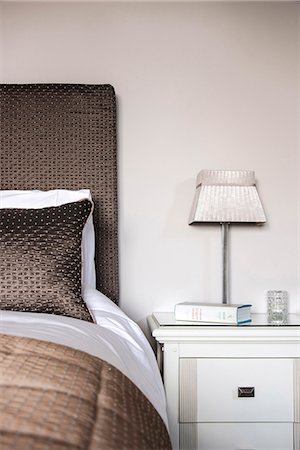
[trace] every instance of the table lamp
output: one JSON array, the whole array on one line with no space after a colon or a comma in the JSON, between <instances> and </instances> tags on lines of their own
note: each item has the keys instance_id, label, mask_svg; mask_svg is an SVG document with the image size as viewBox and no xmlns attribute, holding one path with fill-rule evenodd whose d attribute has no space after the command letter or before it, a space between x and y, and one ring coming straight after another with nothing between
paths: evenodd
<instances>
[{"instance_id":1,"label":"table lamp","mask_svg":"<svg viewBox=\"0 0 300 450\"><path fill-rule=\"evenodd\" d=\"M222 232L222 304L229 304L229 291L228 242L228 233L230 224L262 224L266 222L266 217L255 184L255 173L251 170L203 170L198 173L196 184L196 190L189 220L189 225L200 223L220 223Z\"/></svg>"}]
</instances>

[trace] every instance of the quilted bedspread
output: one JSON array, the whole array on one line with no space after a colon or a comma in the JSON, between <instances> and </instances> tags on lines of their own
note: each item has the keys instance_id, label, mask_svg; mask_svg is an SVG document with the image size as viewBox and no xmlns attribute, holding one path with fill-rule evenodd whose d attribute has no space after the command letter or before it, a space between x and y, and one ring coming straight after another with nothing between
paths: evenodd
<instances>
[{"instance_id":1,"label":"quilted bedspread","mask_svg":"<svg viewBox=\"0 0 300 450\"><path fill-rule=\"evenodd\" d=\"M0 446L1 450L114 450L166 450L171 449L169 437L163 421L150 402L128 378L107 362L78 350L45 341L1 334L0 339Z\"/></svg>"}]
</instances>

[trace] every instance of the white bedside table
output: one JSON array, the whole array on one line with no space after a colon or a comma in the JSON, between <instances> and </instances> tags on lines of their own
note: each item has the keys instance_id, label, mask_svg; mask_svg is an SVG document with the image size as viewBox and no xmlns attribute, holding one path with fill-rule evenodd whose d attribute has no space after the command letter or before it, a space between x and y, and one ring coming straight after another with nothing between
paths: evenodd
<instances>
[{"instance_id":1,"label":"white bedside table","mask_svg":"<svg viewBox=\"0 0 300 450\"><path fill-rule=\"evenodd\" d=\"M197 323L175 322L173 313L154 313L148 320L151 331L158 344L158 363L161 365L166 393L170 432L174 449L201 450L300 450L300 316L290 314L288 325L273 326L267 323L266 316L262 314L253 314L251 324L241 326L215 325L201 325Z\"/></svg>"}]
</instances>

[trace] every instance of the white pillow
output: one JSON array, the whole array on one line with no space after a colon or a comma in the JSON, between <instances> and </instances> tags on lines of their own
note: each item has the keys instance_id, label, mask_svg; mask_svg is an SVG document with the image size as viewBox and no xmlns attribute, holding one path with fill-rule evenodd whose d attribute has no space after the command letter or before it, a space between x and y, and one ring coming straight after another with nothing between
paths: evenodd
<instances>
[{"instance_id":1,"label":"white pillow","mask_svg":"<svg viewBox=\"0 0 300 450\"><path fill-rule=\"evenodd\" d=\"M70 190L58 189L49 191L29 190L0 190L0 208L22 208L27 209L31 208L36 209L45 207L58 206L68 203L81 200L87 198L92 200L89 188L75 191ZM83 230L82 243L83 267L83 274L82 285L83 289L88 288L95 288L96 284L95 261L94 262L95 252L95 236L92 215Z\"/></svg>"}]
</instances>

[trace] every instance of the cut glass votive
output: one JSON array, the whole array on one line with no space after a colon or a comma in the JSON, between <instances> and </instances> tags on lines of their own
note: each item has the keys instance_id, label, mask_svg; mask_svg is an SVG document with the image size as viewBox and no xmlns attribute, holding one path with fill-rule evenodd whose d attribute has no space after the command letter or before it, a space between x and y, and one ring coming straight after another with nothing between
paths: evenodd
<instances>
[{"instance_id":1,"label":"cut glass votive","mask_svg":"<svg viewBox=\"0 0 300 450\"><path fill-rule=\"evenodd\" d=\"M288 317L288 292L284 290L269 290L267 293L267 302L268 318L268 322L272 324L286 324Z\"/></svg>"}]
</instances>

